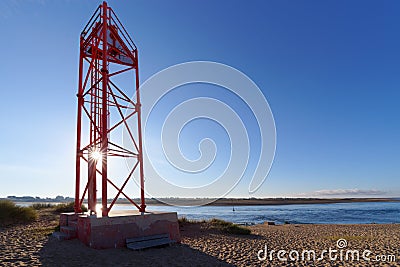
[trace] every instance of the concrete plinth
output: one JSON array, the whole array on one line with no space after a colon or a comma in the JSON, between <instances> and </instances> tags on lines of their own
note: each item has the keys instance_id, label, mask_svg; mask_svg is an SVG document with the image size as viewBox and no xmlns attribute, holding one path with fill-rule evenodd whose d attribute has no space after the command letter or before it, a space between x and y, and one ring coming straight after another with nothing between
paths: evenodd
<instances>
[{"instance_id":1,"label":"concrete plinth","mask_svg":"<svg viewBox=\"0 0 400 267\"><path fill-rule=\"evenodd\" d=\"M98 249L122 247L126 247L126 239L131 238L163 234L168 234L170 239L180 243L181 240L179 230L179 226L176 212L148 212L142 213L135 211L121 211L117 212L111 212L108 217L102 217L90 216L86 214L79 215L73 214L62 214L59 221L68 226L71 223L76 226L77 234L77 238L90 247ZM69 223L65 224L66 220Z\"/></svg>"}]
</instances>

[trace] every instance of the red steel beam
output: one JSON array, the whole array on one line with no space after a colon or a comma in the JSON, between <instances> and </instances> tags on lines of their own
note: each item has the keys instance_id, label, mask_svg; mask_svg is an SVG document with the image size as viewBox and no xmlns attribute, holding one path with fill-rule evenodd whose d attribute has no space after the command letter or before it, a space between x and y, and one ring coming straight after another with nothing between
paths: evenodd
<instances>
[{"instance_id":1,"label":"red steel beam","mask_svg":"<svg viewBox=\"0 0 400 267\"><path fill-rule=\"evenodd\" d=\"M103 52L102 67L101 71L102 75L102 102L101 133L101 143L102 165L102 216L108 216L107 199L107 163L108 141L107 127L108 123L108 108L106 100L107 98L108 73L107 58L107 49L108 44L107 37L108 20L107 11L108 11L106 2L103 2L103 10L102 21L103 23L102 28Z\"/></svg>"},{"instance_id":2,"label":"red steel beam","mask_svg":"<svg viewBox=\"0 0 400 267\"><path fill-rule=\"evenodd\" d=\"M75 202L74 209L76 213L78 213L82 212L81 207L80 200L79 202L80 194L80 160L82 152L81 151L81 126L82 108L84 101L82 94L83 94L82 79L83 73L83 52L81 49L80 53L79 66L79 76L78 93L77 95L78 99L77 122L77 135L76 158L76 169ZM82 44L82 40L81 38L81 42Z\"/></svg>"},{"instance_id":3,"label":"red steel beam","mask_svg":"<svg viewBox=\"0 0 400 267\"><path fill-rule=\"evenodd\" d=\"M140 179L141 203L140 210L141 212L145 212L146 205L145 204L144 183L144 176L143 161L142 146L141 115L141 104L140 99L139 80L138 59L138 52L136 48L135 52L136 64L137 65L136 70L136 95L137 99L136 104L138 116L137 120L138 122L138 134L139 152L138 156L140 172Z\"/></svg>"}]
</instances>

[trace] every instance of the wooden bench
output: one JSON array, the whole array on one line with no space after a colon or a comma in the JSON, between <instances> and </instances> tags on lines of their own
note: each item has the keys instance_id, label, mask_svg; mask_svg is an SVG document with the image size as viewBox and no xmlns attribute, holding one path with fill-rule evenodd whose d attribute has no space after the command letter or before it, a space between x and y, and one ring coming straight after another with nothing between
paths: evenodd
<instances>
[{"instance_id":1,"label":"wooden bench","mask_svg":"<svg viewBox=\"0 0 400 267\"><path fill-rule=\"evenodd\" d=\"M126 240L126 244L127 248L134 250L138 250L147 248L160 246L164 245L168 245L175 242L175 241L170 239L169 234L157 234L159 235L142 236L144 237L128 238Z\"/></svg>"}]
</instances>

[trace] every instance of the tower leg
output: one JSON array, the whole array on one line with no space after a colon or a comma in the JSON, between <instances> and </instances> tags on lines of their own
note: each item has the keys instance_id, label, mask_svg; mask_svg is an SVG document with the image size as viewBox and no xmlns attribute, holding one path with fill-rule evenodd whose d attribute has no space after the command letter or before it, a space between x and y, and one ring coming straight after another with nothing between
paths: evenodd
<instances>
[{"instance_id":1,"label":"tower leg","mask_svg":"<svg viewBox=\"0 0 400 267\"><path fill-rule=\"evenodd\" d=\"M96 192L96 160L92 159L89 158L88 165L88 178L89 182L88 187L88 208L90 212L90 213L95 212L96 212L97 199Z\"/></svg>"},{"instance_id":2,"label":"tower leg","mask_svg":"<svg viewBox=\"0 0 400 267\"><path fill-rule=\"evenodd\" d=\"M76 174L75 189L75 201L74 210L77 214L82 212L80 202L80 169L81 147L81 128L82 112L82 108L84 101L82 94L83 94L82 81L83 73L83 55L81 50L80 54L79 65L79 74L78 95L78 99L77 122L77 136L76 159Z\"/></svg>"},{"instance_id":3,"label":"tower leg","mask_svg":"<svg viewBox=\"0 0 400 267\"><path fill-rule=\"evenodd\" d=\"M103 2L103 19L102 32L103 49L102 70L101 68L102 76L102 95L101 130L101 142L102 164L102 216L108 216L107 197L107 165L108 143L108 134L107 130L108 126L108 105L107 101L108 69L107 63L108 43L107 37L108 31L108 18L107 14L108 10L106 2Z\"/></svg>"},{"instance_id":4,"label":"tower leg","mask_svg":"<svg viewBox=\"0 0 400 267\"><path fill-rule=\"evenodd\" d=\"M138 131L139 155L138 159L139 161L140 183L140 189L141 201L140 210L141 212L145 212L146 205L145 204L144 182L144 175L143 160L142 139L141 118L141 104L140 100L139 81L138 60L138 54L136 49L136 60L137 60L136 64L137 64L135 72L136 78L136 90L137 104L136 102L137 107L136 108L138 116Z\"/></svg>"}]
</instances>

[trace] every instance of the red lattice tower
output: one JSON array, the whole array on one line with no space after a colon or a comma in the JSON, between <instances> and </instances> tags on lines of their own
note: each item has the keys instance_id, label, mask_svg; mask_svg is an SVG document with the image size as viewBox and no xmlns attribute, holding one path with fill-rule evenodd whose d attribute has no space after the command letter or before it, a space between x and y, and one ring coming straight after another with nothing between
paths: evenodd
<instances>
[{"instance_id":1,"label":"red lattice tower","mask_svg":"<svg viewBox=\"0 0 400 267\"><path fill-rule=\"evenodd\" d=\"M96 177L101 178L101 191L102 217L107 215L121 194L141 211L145 212L144 183L142 148L141 115L141 109L139 88L138 53L137 47L112 9L104 1L96 10L82 32L80 38L79 80L78 89L76 172L75 212L81 212L81 206L87 195L88 207L91 214L96 213L97 195ZM112 156L120 159L133 158L135 162L120 187L109 178L108 161ZM123 190L134 174L140 177L140 206L131 199ZM135 100L129 98L125 92L113 81L119 76L128 74L134 80ZM124 126L134 149L129 149L111 139L111 133ZM82 135L83 117L89 123L88 128L89 134L88 143L83 145ZM118 191L109 204L107 200L107 188L108 184ZM87 162L87 179L82 180L81 166L83 162ZM128 124L128 119L136 119L137 129L131 129ZM118 116L117 120L113 119L114 112Z\"/></svg>"}]
</instances>

